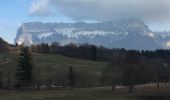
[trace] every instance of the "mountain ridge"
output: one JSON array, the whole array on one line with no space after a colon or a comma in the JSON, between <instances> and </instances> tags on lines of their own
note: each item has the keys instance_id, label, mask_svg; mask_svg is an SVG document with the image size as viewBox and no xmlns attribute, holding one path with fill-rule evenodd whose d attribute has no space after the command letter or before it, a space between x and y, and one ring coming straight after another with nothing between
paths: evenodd
<instances>
[{"instance_id":1,"label":"mountain ridge","mask_svg":"<svg viewBox=\"0 0 170 100\"><path fill-rule=\"evenodd\" d=\"M156 49L165 47L161 45L160 40L158 43L157 37L159 37L157 34L153 33L145 23L139 20L135 19L125 19L123 20L109 21L97 23L86 23L82 22L72 23L49 23L35 22L23 23L19 29L18 30L17 35L15 39L15 43L21 44L23 43L27 45L43 43L44 42L46 43L59 42L62 44L60 45L65 45L69 43L73 43L80 44L87 43L96 45L100 45L104 46L108 48L116 48L137 49Z\"/></svg>"}]
</instances>

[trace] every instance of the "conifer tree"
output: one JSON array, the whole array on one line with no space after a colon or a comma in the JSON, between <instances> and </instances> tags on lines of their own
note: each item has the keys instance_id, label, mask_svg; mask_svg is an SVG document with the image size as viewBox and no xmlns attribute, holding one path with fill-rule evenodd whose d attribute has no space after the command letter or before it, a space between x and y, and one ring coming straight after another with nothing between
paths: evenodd
<instances>
[{"instance_id":1,"label":"conifer tree","mask_svg":"<svg viewBox=\"0 0 170 100\"><path fill-rule=\"evenodd\" d=\"M22 47L20 52L18 65L17 66L16 79L17 77L17 88L27 88L31 86L32 82L32 69L33 65L31 55L29 51L28 47Z\"/></svg>"},{"instance_id":2,"label":"conifer tree","mask_svg":"<svg viewBox=\"0 0 170 100\"><path fill-rule=\"evenodd\" d=\"M73 90L75 85L75 79L74 72L72 67L69 68L69 73L68 77L70 81L69 82L70 89Z\"/></svg>"}]
</instances>

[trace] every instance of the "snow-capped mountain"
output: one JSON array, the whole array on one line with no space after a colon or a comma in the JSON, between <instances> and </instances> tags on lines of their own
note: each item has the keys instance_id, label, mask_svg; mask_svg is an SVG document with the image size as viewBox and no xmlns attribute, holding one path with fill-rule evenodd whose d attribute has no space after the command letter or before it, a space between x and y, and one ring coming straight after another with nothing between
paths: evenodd
<instances>
[{"instance_id":1,"label":"snow-capped mountain","mask_svg":"<svg viewBox=\"0 0 170 100\"><path fill-rule=\"evenodd\" d=\"M137 49L153 49L162 48L162 47L157 39L158 36L153 33L142 21L134 19L125 19L123 20L112 21L97 23L85 23L81 22L75 23L50 23L34 22L26 23L22 24L20 28L18 30L17 35L15 41L15 43L21 44L23 43L27 45L36 44L44 42L47 43L51 43L55 41L60 42L61 46L69 43L73 43L80 44L87 43L97 45L101 45L110 48L116 48Z\"/></svg>"}]
</instances>

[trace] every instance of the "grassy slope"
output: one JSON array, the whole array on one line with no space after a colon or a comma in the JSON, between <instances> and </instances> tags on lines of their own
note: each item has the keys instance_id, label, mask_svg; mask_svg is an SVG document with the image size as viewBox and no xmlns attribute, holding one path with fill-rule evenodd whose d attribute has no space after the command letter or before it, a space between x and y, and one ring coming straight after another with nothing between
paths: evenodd
<instances>
[{"instance_id":1,"label":"grassy slope","mask_svg":"<svg viewBox=\"0 0 170 100\"><path fill-rule=\"evenodd\" d=\"M96 62L87 60L83 60L71 58L69 58L57 55L47 54L39 54L33 53L34 63L35 61L36 66L42 66L46 67L44 66L49 67L47 66L62 68L67 68L71 66L75 68L76 69L84 71L100 72L98 71L100 71L108 65L107 63L101 62Z\"/></svg>"},{"instance_id":2,"label":"grassy slope","mask_svg":"<svg viewBox=\"0 0 170 100\"><path fill-rule=\"evenodd\" d=\"M52 78L53 78L54 81L54 76L57 74L57 75L56 79L64 77L63 78L63 79L67 77L68 71L70 66L72 66L75 72L80 73L85 73L90 76L93 76L100 77L100 75L103 69L108 66L108 63L106 62L96 62L88 60L84 60L72 58L70 58L58 55L52 54L46 54L32 53L32 55L34 63L34 67L35 77L42 80L44 83L47 79ZM18 60L19 56L19 53L17 52L8 52L7 55L7 59L8 63L6 64L1 64L0 70L2 70L4 84L8 83L7 82L8 70L10 73L10 79L12 83L11 84L15 83L15 73ZM2 62L3 56L3 54L0 54L0 62Z\"/></svg>"},{"instance_id":3,"label":"grassy slope","mask_svg":"<svg viewBox=\"0 0 170 100\"><path fill-rule=\"evenodd\" d=\"M76 69L84 71L99 72L104 68L109 65L107 64L109 63L103 62L97 62L86 60L77 59L65 57L63 56L51 54L42 54L32 53L33 60L34 62L34 66L39 67L44 67L61 68L67 68L71 66L75 68ZM18 53L16 52L10 52L6 54L8 55L7 56L8 64L5 65L10 65L10 67L15 66L17 65L18 57ZM3 55L4 54L0 54L0 61L2 61Z\"/></svg>"}]
</instances>

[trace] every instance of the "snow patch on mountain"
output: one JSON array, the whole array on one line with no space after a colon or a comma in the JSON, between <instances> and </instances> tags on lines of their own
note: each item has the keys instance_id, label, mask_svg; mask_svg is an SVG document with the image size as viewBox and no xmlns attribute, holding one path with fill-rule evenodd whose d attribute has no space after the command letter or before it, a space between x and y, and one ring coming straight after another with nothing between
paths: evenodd
<instances>
[{"instance_id":1,"label":"snow patch on mountain","mask_svg":"<svg viewBox=\"0 0 170 100\"><path fill-rule=\"evenodd\" d=\"M154 36L154 33L151 32L147 35L154 38L155 34Z\"/></svg>"},{"instance_id":2,"label":"snow patch on mountain","mask_svg":"<svg viewBox=\"0 0 170 100\"><path fill-rule=\"evenodd\" d=\"M168 41L167 43L166 41L166 46L170 47L170 41Z\"/></svg>"},{"instance_id":3,"label":"snow patch on mountain","mask_svg":"<svg viewBox=\"0 0 170 100\"><path fill-rule=\"evenodd\" d=\"M24 44L28 45L32 45L33 44L31 35L27 34L22 34L24 35L21 35L17 42L18 45Z\"/></svg>"},{"instance_id":4,"label":"snow patch on mountain","mask_svg":"<svg viewBox=\"0 0 170 100\"><path fill-rule=\"evenodd\" d=\"M46 38L54 34L55 33L49 33L51 32L47 33L39 34L38 37L39 39Z\"/></svg>"}]
</instances>

